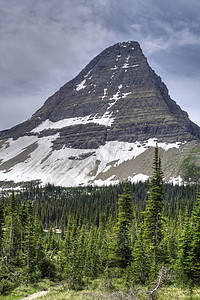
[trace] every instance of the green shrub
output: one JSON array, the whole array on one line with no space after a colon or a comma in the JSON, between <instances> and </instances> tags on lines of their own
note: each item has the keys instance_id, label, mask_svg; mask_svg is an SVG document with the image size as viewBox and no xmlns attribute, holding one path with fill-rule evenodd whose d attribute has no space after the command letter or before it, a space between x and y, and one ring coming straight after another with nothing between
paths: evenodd
<instances>
[{"instance_id":1,"label":"green shrub","mask_svg":"<svg viewBox=\"0 0 200 300\"><path fill-rule=\"evenodd\" d=\"M11 291L15 288L15 284L9 280L8 279L4 279L1 281L0 288L0 293L1 295L5 295L10 294Z\"/></svg>"}]
</instances>

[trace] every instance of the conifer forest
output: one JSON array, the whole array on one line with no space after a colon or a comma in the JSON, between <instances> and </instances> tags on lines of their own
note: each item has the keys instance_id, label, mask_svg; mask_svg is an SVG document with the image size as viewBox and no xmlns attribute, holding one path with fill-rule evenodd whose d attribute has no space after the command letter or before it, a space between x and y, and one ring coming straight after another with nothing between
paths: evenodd
<instances>
[{"instance_id":1,"label":"conifer forest","mask_svg":"<svg viewBox=\"0 0 200 300\"><path fill-rule=\"evenodd\" d=\"M88 284L99 277L106 282L109 287L116 278L128 290L136 286L152 286L152 298L161 283L169 286L174 284L192 289L200 285L200 192L197 184L181 185L164 184L162 169L162 163L159 156L158 148L155 148L155 155L152 159L152 175L148 182L132 184L128 181L117 185L100 187L91 186L72 188L57 187L49 184L44 187L31 184L19 190L1 190L0 198L0 294L4 295L9 293L23 282L29 283L36 282L46 278L56 282L65 281L69 289L76 290L86 289Z\"/></svg>"}]
</instances>

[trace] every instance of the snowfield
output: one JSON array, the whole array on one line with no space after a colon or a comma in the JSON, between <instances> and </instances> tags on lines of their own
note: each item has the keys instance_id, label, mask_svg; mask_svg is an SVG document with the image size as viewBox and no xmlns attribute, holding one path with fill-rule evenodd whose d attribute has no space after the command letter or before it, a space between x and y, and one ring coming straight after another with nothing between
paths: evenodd
<instances>
[{"instance_id":1,"label":"snowfield","mask_svg":"<svg viewBox=\"0 0 200 300\"><path fill-rule=\"evenodd\" d=\"M133 160L151 147L155 147L157 142L155 138L150 139L145 142L138 141L133 143L114 141L110 141L96 149L76 149L64 147L59 150L52 150L53 141L58 138L58 134L50 136L39 138L35 136L27 136L21 137L16 140L10 139L4 142L1 148L0 180L13 180L16 182L27 181L40 179L43 184L50 183L63 186L74 186L91 184L100 185L105 185L119 183L118 179L116 180L115 175L109 176L109 171L112 167L113 174L115 174L115 169L120 166L126 161ZM139 173L135 174L133 169L132 175L128 178L133 182L144 181L148 179L148 175ZM179 148L182 143L158 143L158 147L162 148L166 151L173 148ZM42 130L42 123L35 130L39 131ZM56 126L61 126L61 122L66 122L62 121L56 122ZM99 178L100 175L105 176L103 179ZM49 126L52 125L50 121ZM175 181L181 180L180 178ZM47 127L47 121L45 121Z\"/></svg>"}]
</instances>

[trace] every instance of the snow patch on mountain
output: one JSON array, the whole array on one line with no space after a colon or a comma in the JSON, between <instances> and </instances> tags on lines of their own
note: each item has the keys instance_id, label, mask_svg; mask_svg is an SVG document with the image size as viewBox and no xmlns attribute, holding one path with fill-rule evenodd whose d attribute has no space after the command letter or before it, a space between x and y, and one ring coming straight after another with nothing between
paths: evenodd
<instances>
[{"instance_id":1,"label":"snow patch on mountain","mask_svg":"<svg viewBox=\"0 0 200 300\"><path fill-rule=\"evenodd\" d=\"M76 91L80 91L82 89L86 88L85 82L86 84L86 79L84 79L81 83L77 85L76 90Z\"/></svg>"},{"instance_id":2,"label":"snow patch on mountain","mask_svg":"<svg viewBox=\"0 0 200 300\"><path fill-rule=\"evenodd\" d=\"M127 64L129 63L123 63L125 64L121 67L125 69L130 68L134 68L139 66L139 64L131 65Z\"/></svg>"},{"instance_id":3,"label":"snow patch on mountain","mask_svg":"<svg viewBox=\"0 0 200 300\"><path fill-rule=\"evenodd\" d=\"M6 141L1 149L1 163L5 163L4 162L9 160L21 153L29 146L34 143L38 141L38 138L34 136L24 136L22 137L21 137L16 140L14 140L11 138Z\"/></svg>"},{"instance_id":4,"label":"snow patch on mountain","mask_svg":"<svg viewBox=\"0 0 200 300\"><path fill-rule=\"evenodd\" d=\"M62 149L56 150L52 150L53 141L57 139L59 134L40 138L33 136L24 136L16 140L10 139L4 142L6 146L2 146L2 159L0 167L0 180L13 180L16 182L27 181L40 179L44 184L48 183L54 183L55 185L72 186L84 185L93 183L99 185L111 184L119 182L114 175L104 180L96 179L99 174L105 174L112 166L113 170L126 161L134 159L145 151L150 147L155 147L157 142L155 138L144 142L138 142L133 143L114 141L107 141L105 145L101 145L98 149L78 149L68 148L64 146ZM25 156L24 160L16 164L10 165L10 161L14 162L19 153L19 147L22 154L25 149L35 143L36 143L38 147L35 147ZM158 147L162 148L166 151L174 147L178 149L182 143L158 143ZM133 182L146 180L148 176L144 174L134 174L129 179ZM3 164L9 163L9 168L2 169L1 166Z\"/></svg>"},{"instance_id":5,"label":"snow patch on mountain","mask_svg":"<svg viewBox=\"0 0 200 300\"><path fill-rule=\"evenodd\" d=\"M174 185L179 185L179 186L183 184L183 180L180 175L177 177L171 177L169 181L169 183L172 183Z\"/></svg>"},{"instance_id":6,"label":"snow patch on mountain","mask_svg":"<svg viewBox=\"0 0 200 300\"><path fill-rule=\"evenodd\" d=\"M126 98L128 95L132 93L133 92L128 92L126 93L122 93L122 98Z\"/></svg>"},{"instance_id":7,"label":"snow patch on mountain","mask_svg":"<svg viewBox=\"0 0 200 300\"><path fill-rule=\"evenodd\" d=\"M129 180L133 183L142 182L144 182L148 180L149 176L141 173L137 174L132 177L129 176L128 179Z\"/></svg>"},{"instance_id":8,"label":"snow patch on mountain","mask_svg":"<svg viewBox=\"0 0 200 300\"><path fill-rule=\"evenodd\" d=\"M122 55L117 55L116 60L117 62L121 56Z\"/></svg>"},{"instance_id":9,"label":"snow patch on mountain","mask_svg":"<svg viewBox=\"0 0 200 300\"><path fill-rule=\"evenodd\" d=\"M84 125L90 123L94 123L110 127L114 121L114 118L111 118L111 114L106 112L102 117L97 117L97 115L93 116L90 115L83 117L68 118L60 120L56 122L53 122L48 119L43 122L31 131L31 132L36 133L42 132L43 130L52 129L59 129L70 126L77 125Z\"/></svg>"},{"instance_id":10,"label":"snow patch on mountain","mask_svg":"<svg viewBox=\"0 0 200 300\"><path fill-rule=\"evenodd\" d=\"M110 110L113 105L115 105L115 103L122 97L118 96L120 95L120 89L122 88L122 84L118 86L118 90L116 94L114 94L112 98L109 98L109 100L115 100L111 103L110 103L107 110Z\"/></svg>"},{"instance_id":11,"label":"snow patch on mountain","mask_svg":"<svg viewBox=\"0 0 200 300\"><path fill-rule=\"evenodd\" d=\"M125 58L126 62L128 62L130 58L130 55L127 56L129 57Z\"/></svg>"},{"instance_id":12,"label":"snow patch on mountain","mask_svg":"<svg viewBox=\"0 0 200 300\"><path fill-rule=\"evenodd\" d=\"M119 68L115 65L112 69L111 67L111 70L117 70Z\"/></svg>"},{"instance_id":13,"label":"snow patch on mountain","mask_svg":"<svg viewBox=\"0 0 200 300\"><path fill-rule=\"evenodd\" d=\"M105 180L100 180L102 179L96 180L94 180L93 184L96 186L101 186L106 185L104 186L113 185L119 184L120 181L119 180L115 180L115 175L112 175L112 176ZM148 180L149 176L144 174L140 173L141 174L133 175L133 177L128 176L128 180L132 183L144 182Z\"/></svg>"},{"instance_id":14,"label":"snow patch on mountain","mask_svg":"<svg viewBox=\"0 0 200 300\"><path fill-rule=\"evenodd\" d=\"M104 89L104 94L101 98L102 102L104 100L107 94L107 88Z\"/></svg>"}]
</instances>

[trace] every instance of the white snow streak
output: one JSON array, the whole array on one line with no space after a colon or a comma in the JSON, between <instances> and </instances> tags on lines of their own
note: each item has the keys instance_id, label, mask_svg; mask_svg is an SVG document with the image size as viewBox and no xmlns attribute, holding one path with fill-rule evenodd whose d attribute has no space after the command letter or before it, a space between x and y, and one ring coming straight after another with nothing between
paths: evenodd
<instances>
[{"instance_id":1,"label":"white snow streak","mask_svg":"<svg viewBox=\"0 0 200 300\"><path fill-rule=\"evenodd\" d=\"M125 62L122 67L118 67L124 69L125 69L138 67L139 65L140 64L130 65L129 63ZM115 65L112 69L111 67L111 70L116 70L119 68Z\"/></svg>"},{"instance_id":2,"label":"white snow streak","mask_svg":"<svg viewBox=\"0 0 200 300\"><path fill-rule=\"evenodd\" d=\"M86 84L86 79L84 79L81 83L77 85L76 90L79 91L82 89L84 89L86 87L85 82Z\"/></svg>"},{"instance_id":3,"label":"white snow streak","mask_svg":"<svg viewBox=\"0 0 200 300\"><path fill-rule=\"evenodd\" d=\"M107 88L104 89L104 94L101 99L103 101L107 94Z\"/></svg>"},{"instance_id":4,"label":"white snow streak","mask_svg":"<svg viewBox=\"0 0 200 300\"><path fill-rule=\"evenodd\" d=\"M118 88L118 90L116 94L114 94L112 98L109 98L109 100L114 100L114 102L110 103L108 109L106 110L110 110L111 108L120 98L119 93L120 95L120 90L122 87L122 85L119 85Z\"/></svg>"},{"instance_id":5,"label":"white snow streak","mask_svg":"<svg viewBox=\"0 0 200 300\"><path fill-rule=\"evenodd\" d=\"M134 68L139 66L139 64L131 65L127 64L129 63L123 63L125 64L121 67L126 69L129 68Z\"/></svg>"},{"instance_id":6,"label":"white snow streak","mask_svg":"<svg viewBox=\"0 0 200 300\"><path fill-rule=\"evenodd\" d=\"M119 68L115 65L112 69L111 67L111 70L117 70Z\"/></svg>"},{"instance_id":7,"label":"white snow streak","mask_svg":"<svg viewBox=\"0 0 200 300\"><path fill-rule=\"evenodd\" d=\"M86 78L87 78L91 72L93 70L91 70L83 77ZM93 77L91 76L89 79L91 79Z\"/></svg>"},{"instance_id":8,"label":"white snow streak","mask_svg":"<svg viewBox=\"0 0 200 300\"><path fill-rule=\"evenodd\" d=\"M101 125L107 126L111 126L114 121L110 114L105 114L101 117L93 116L90 115L83 117L68 118L55 122L53 122L48 119L47 120L43 122L31 131L31 132L36 133L42 132L43 130L52 129L58 129L70 126L76 125L80 125L80 124L84 125L90 123L95 123Z\"/></svg>"},{"instance_id":9,"label":"white snow streak","mask_svg":"<svg viewBox=\"0 0 200 300\"><path fill-rule=\"evenodd\" d=\"M128 92L126 93L122 93L122 98L126 98L128 95L132 93L133 92Z\"/></svg>"},{"instance_id":10,"label":"white snow streak","mask_svg":"<svg viewBox=\"0 0 200 300\"><path fill-rule=\"evenodd\" d=\"M117 62L121 56L122 55L117 55L116 60Z\"/></svg>"}]
</instances>

